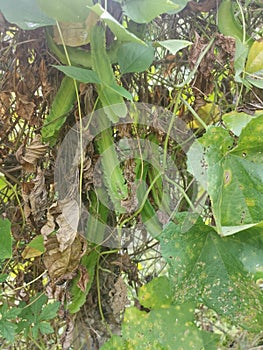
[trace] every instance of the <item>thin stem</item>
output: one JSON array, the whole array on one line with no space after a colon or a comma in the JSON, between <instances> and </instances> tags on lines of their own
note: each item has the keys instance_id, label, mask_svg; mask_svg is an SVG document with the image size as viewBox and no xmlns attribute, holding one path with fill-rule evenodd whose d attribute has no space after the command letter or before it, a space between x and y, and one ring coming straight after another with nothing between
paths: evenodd
<instances>
[{"instance_id":1,"label":"thin stem","mask_svg":"<svg viewBox=\"0 0 263 350\"><path fill-rule=\"evenodd\" d=\"M206 131L208 127L206 124L199 116L196 112L187 101L182 98L181 99L182 103L187 107L198 122L203 126Z\"/></svg>"}]
</instances>

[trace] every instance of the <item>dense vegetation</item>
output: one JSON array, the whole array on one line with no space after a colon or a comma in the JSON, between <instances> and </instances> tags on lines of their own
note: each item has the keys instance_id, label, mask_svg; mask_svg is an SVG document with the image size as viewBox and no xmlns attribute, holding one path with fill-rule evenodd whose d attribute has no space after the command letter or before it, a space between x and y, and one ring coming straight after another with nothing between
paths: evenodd
<instances>
[{"instance_id":1,"label":"dense vegetation","mask_svg":"<svg viewBox=\"0 0 263 350\"><path fill-rule=\"evenodd\" d=\"M0 281L2 286L0 296L0 349L163 349L260 349L263 344L263 103L263 79L262 0L224 0L218 1L154 0L0 0L0 71L1 79L0 102Z\"/></svg>"}]
</instances>

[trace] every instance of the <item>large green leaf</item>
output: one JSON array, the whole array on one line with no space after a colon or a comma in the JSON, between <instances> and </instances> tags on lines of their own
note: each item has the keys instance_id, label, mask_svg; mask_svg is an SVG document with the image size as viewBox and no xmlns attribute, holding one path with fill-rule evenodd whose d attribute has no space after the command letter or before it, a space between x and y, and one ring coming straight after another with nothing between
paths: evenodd
<instances>
[{"instance_id":1,"label":"large green leaf","mask_svg":"<svg viewBox=\"0 0 263 350\"><path fill-rule=\"evenodd\" d=\"M195 303L172 304L172 297L173 289L172 285L167 277L160 277L154 279L149 283L140 288L139 293L139 300L141 304L149 309L149 312L141 311L134 307L126 309L124 319L122 326L122 341L117 341L116 336L102 347L103 350L123 349L138 350L148 350L201 349L213 350L216 348L217 336L199 330L194 323L194 317Z\"/></svg>"},{"instance_id":2,"label":"large green leaf","mask_svg":"<svg viewBox=\"0 0 263 350\"><path fill-rule=\"evenodd\" d=\"M246 72L251 73L253 73L263 70L263 42L261 41L255 41L251 47L248 54L246 65Z\"/></svg>"},{"instance_id":3,"label":"large green leaf","mask_svg":"<svg viewBox=\"0 0 263 350\"><path fill-rule=\"evenodd\" d=\"M206 188L211 199L213 213L215 220L218 233L222 235L228 235L242 230L252 225L256 225L263 220L263 137L263 115L254 118L243 128L236 146L233 146L234 140L227 131L220 127L210 127L205 135L200 139L199 147L202 153L202 158L199 153L199 165L196 161L197 151L196 145L189 150L188 157L189 170L202 182L207 181ZM195 162L195 167L191 166L191 162Z\"/></svg>"},{"instance_id":4,"label":"large green leaf","mask_svg":"<svg viewBox=\"0 0 263 350\"><path fill-rule=\"evenodd\" d=\"M0 235L1 239L0 250L0 260L2 259L11 258L12 256L12 243L11 226L11 222L7 219L1 219L0 217Z\"/></svg>"},{"instance_id":5,"label":"large green leaf","mask_svg":"<svg viewBox=\"0 0 263 350\"><path fill-rule=\"evenodd\" d=\"M87 6L91 6L93 4L92 0L73 0L75 1L69 0L37 0L37 2L40 6L43 11L50 17L62 22L82 22L86 20L88 16L90 11Z\"/></svg>"},{"instance_id":6,"label":"large green leaf","mask_svg":"<svg viewBox=\"0 0 263 350\"><path fill-rule=\"evenodd\" d=\"M44 14L35 0L0 0L0 9L3 14L8 21L15 24L21 28L27 30L37 29L36 28L55 24L55 21L51 18Z\"/></svg>"},{"instance_id":7,"label":"large green leaf","mask_svg":"<svg viewBox=\"0 0 263 350\"><path fill-rule=\"evenodd\" d=\"M140 302L144 307L151 308L161 308L166 307L172 304L173 298L173 291L171 282L169 278L165 276L163 276L154 279L146 285L142 286L139 291L138 297Z\"/></svg>"},{"instance_id":8,"label":"large green leaf","mask_svg":"<svg viewBox=\"0 0 263 350\"><path fill-rule=\"evenodd\" d=\"M181 11L186 4L183 0L184 5L182 6L179 1L175 2L176 1L164 0L127 0L123 7L125 14L129 17L134 21L138 23L148 23L156 17L163 13L168 12L177 12Z\"/></svg>"},{"instance_id":9,"label":"large green leaf","mask_svg":"<svg viewBox=\"0 0 263 350\"><path fill-rule=\"evenodd\" d=\"M192 300L203 303L221 315L228 318L235 324L256 332L263 327L263 301L261 289L253 281L252 275L246 271L253 270L257 264L262 264L263 246L263 228L258 228L257 232L249 230L245 233L223 238L217 235L213 228L206 226L200 218L193 227L186 233L182 233L182 228L185 218L183 214L178 216L176 224L170 222L164 230L160 237L161 251L163 256L170 266L170 276L174 280L176 300Z\"/></svg>"},{"instance_id":10,"label":"large green leaf","mask_svg":"<svg viewBox=\"0 0 263 350\"><path fill-rule=\"evenodd\" d=\"M71 110L76 99L76 94L74 81L70 78L66 76L62 81L61 85L53 101L50 112L45 120L44 124L41 131L42 137L45 142L49 142L50 146L52 146L55 144L61 128L65 122L68 114Z\"/></svg>"},{"instance_id":11,"label":"large green leaf","mask_svg":"<svg viewBox=\"0 0 263 350\"><path fill-rule=\"evenodd\" d=\"M97 4L92 7L89 8L94 12L108 25L111 30L120 41L127 42L135 42L144 45L146 45L143 40L142 40L132 33L130 32L121 24L108 12L104 9L102 7L100 4Z\"/></svg>"},{"instance_id":12,"label":"large green leaf","mask_svg":"<svg viewBox=\"0 0 263 350\"><path fill-rule=\"evenodd\" d=\"M135 43L125 43L120 46L118 53L118 61L122 74L134 72L141 72L147 70L152 63L154 58L154 50L152 46L145 46Z\"/></svg>"},{"instance_id":13,"label":"large green leaf","mask_svg":"<svg viewBox=\"0 0 263 350\"><path fill-rule=\"evenodd\" d=\"M233 111L223 115L222 118L229 130L235 134L235 135L240 136L242 130L251 120L252 119L261 115L263 115L262 111L258 111L253 115L248 114L244 112L241 112Z\"/></svg>"}]
</instances>

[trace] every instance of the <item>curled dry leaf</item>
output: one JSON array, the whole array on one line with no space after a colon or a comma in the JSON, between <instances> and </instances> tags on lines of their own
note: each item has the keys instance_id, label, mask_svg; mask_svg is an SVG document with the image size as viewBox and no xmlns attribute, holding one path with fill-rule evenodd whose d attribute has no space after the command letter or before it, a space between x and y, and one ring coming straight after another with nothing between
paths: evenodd
<instances>
[{"instance_id":1,"label":"curled dry leaf","mask_svg":"<svg viewBox=\"0 0 263 350\"><path fill-rule=\"evenodd\" d=\"M61 252L59 242L56 236L52 236L48 238L45 244L46 251L43 257L43 259L45 266L48 271L50 277L52 281L58 282L64 279L69 279L73 278L75 272L79 265L81 257L85 254L86 249L87 245L85 238L79 234L77 234L73 243Z\"/></svg>"},{"instance_id":2,"label":"curled dry leaf","mask_svg":"<svg viewBox=\"0 0 263 350\"><path fill-rule=\"evenodd\" d=\"M47 221L45 225L41 229L41 233L47 241L48 236L57 228L56 233L57 240L59 244L59 250L62 252L70 246L74 241L77 233L79 218L79 207L77 201L69 199L57 202L52 204L47 213Z\"/></svg>"},{"instance_id":3,"label":"curled dry leaf","mask_svg":"<svg viewBox=\"0 0 263 350\"><path fill-rule=\"evenodd\" d=\"M24 202L24 211L26 219L29 219L30 216L32 219L37 225L40 221L46 209L47 205L47 193L45 185L45 180L43 171L39 167L37 170L37 174L36 178L26 183L22 183L22 195Z\"/></svg>"},{"instance_id":4,"label":"curled dry leaf","mask_svg":"<svg viewBox=\"0 0 263 350\"><path fill-rule=\"evenodd\" d=\"M119 316L121 312L123 312L128 301L127 292L127 287L122 277L120 276L119 276L116 282L112 291L110 291L110 294L112 294L112 306L113 312L115 316Z\"/></svg>"},{"instance_id":5,"label":"curled dry leaf","mask_svg":"<svg viewBox=\"0 0 263 350\"><path fill-rule=\"evenodd\" d=\"M60 251L63 251L69 247L73 242L76 236L78 227L79 217L79 206L77 201L73 200L61 201L58 203L62 213L56 219L57 225L58 223L59 228L57 232L57 239L59 243L59 247Z\"/></svg>"},{"instance_id":6,"label":"curled dry leaf","mask_svg":"<svg viewBox=\"0 0 263 350\"><path fill-rule=\"evenodd\" d=\"M53 232L54 232L55 228L55 224L54 217L51 212L51 208L50 207L47 213L47 221L45 225L41 228L41 231L40 231L44 238L46 240L49 235Z\"/></svg>"},{"instance_id":7,"label":"curled dry leaf","mask_svg":"<svg viewBox=\"0 0 263 350\"><path fill-rule=\"evenodd\" d=\"M30 172L34 172L36 168L37 162L42 156L44 156L47 151L48 147L48 145L46 144L42 144L40 135L36 135L34 139L32 140L31 144L27 146L23 145L20 146L16 153L16 157L18 161L22 166L25 171Z\"/></svg>"},{"instance_id":8,"label":"curled dry leaf","mask_svg":"<svg viewBox=\"0 0 263 350\"><path fill-rule=\"evenodd\" d=\"M90 279L90 277L88 273L88 271L86 267L82 265L80 265L79 268L80 273L80 277L78 282L77 285L81 290L83 292L85 292L87 285Z\"/></svg>"}]
</instances>

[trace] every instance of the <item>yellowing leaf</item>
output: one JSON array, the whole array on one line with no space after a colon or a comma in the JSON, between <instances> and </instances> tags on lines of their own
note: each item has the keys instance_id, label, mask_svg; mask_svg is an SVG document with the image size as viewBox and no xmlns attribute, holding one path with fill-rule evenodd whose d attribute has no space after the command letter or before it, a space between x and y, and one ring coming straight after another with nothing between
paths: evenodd
<instances>
[{"instance_id":1,"label":"yellowing leaf","mask_svg":"<svg viewBox=\"0 0 263 350\"><path fill-rule=\"evenodd\" d=\"M252 46L249 52L246 65L246 71L249 73L254 73L259 71L263 69L263 41L262 39L259 41L255 41Z\"/></svg>"},{"instance_id":2,"label":"yellowing leaf","mask_svg":"<svg viewBox=\"0 0 263 350\"><path fill-rule=\"evenodd\" d=\"M218 121L220 117L220 113L219 108L218 106L211 102L207 102L207 103L198 109L197 112L198 116L206 123L206 125L212 124ZM200 122L197 120L195 119L189 123L189 127L193 129L203 128Z\"/></svg>"},{"instance_id":3,"label":"yellowing leaf","mask_svg":"<svg viewBox=\"0 0 263 350\"><path fill-rule=\"evenodd\" d=\"M90 32L92 28L96 23L98 19L98 17L94 12L90 12L85 22L62 22L59 24L62 35L61 36L57 27L54 27L54 41L58 44L63 44L63 40L67 46L75 47L88 44L90 41Z\"/></svg>"},{"instance_id":4,"label":"yellowing leaf","mask_svg":"<svg viewBox=\"0 0 263 350\"><path fill-rule=\"evenodd\" d=\"M45 250L44 243L44 239L42 235L38 235L28 244L22 253L22 257L25 259L33 258L39 256L43 254Z\"/></svg>"}]
</instances>

